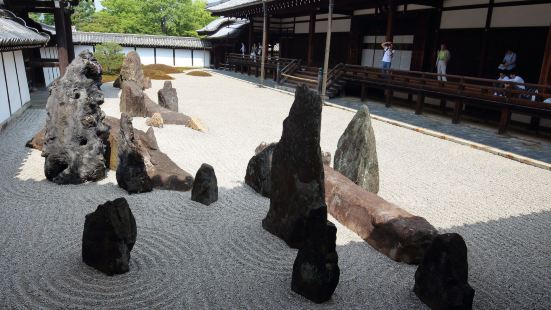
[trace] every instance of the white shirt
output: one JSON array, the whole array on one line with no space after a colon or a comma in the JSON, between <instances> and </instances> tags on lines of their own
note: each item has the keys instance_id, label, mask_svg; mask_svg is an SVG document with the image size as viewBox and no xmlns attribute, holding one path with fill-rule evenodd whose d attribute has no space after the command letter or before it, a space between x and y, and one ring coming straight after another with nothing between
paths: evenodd
<instances>
[{"instance_id":1,"label":"white shirt","mask_svg":"<svg viewBox=\"0 0 551 310\"><path fill-rule=\"evenodd\" d=\"M385 62L391 62L393 55L394 52L388 47L387 46L384 50L384 53L382 61Z\"/></svg>"},{"instance_id":2,"label":"white shirt","mask_svg":"<svg viewBox=\"0 0 551 310\"><path fill-rule=\"evenodd\" d=\"M524 83L524 80L519 76L514 76L516 77L508 80L516 83ZM516 88L524 90L525 88L525 86L523 85L514 85L515 88L516 86Z\"/></svg>"}]
</instances>

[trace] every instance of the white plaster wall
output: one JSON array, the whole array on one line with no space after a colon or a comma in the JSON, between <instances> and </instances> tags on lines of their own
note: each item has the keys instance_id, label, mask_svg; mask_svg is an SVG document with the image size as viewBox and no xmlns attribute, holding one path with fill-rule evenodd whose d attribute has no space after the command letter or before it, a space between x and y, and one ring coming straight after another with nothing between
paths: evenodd
<instances>
[{"instance_id":1,"label":"white plaster wall","mask_svg":"<svg viewBox=\"0 0 551 310\"><path fill-rule=\"evenodd\" d=\"M147 65L151 64L155 64L155 57L154 48L136 48L136 50L140 57L141 61L142 64Z\"/></svg>"},{"instance_id":2,"label":"white plaster wall","mask_svg":"<svg viewBox=\"0 0 551 310\"><path fill-rule=\"evenodd\" d=\"M192 65L192 61L191 50L180 49L176 49L175 52L175 66L180 67L191 67Z\"/></svg>"},{"instance_id":3,"label":"white plaster wall","mask_svg":"<svg viewBox=\"0 0 551 310\"><path fill-rule=\"evenodd\" d=\"M493 8L491 27L535 27L539 26L546 27L550 25L551 19L551 3L546 4L526 5L519 6L497 7Z\"/></svg>"},{"instance_id":4,"label":"white plaster wall","mask_svg":"<svg viewBox=\"0 0 551 310\"><path fill-rule=\"evenodd\" d=\"M472 9L449 11L442 11L441 23L440 28L443 29L475 28L484 28L485 26L487 12L487 8L482 8L478 9Z\"/></svg>"},{"instance_id":5,"label":"white plaster wall","mask_svg":"<svg viewBox=\"0 0 551 310\"><path fill-rule=\"evenodd\" d=\"M13 52L3 52L2 55L3 60L7 86L8 88L8 93L10 100L11 112L12 114L19 109L22 105L21 98L19 90L19 82L17 78L16 71L16 65L15 58Z\"/></svg>"},{"instance_id":6,"label":"white plaster wall","mask_svg":"<svg viewBox=\"0 0 551 310\"><path fill-rule=\"evenodd\" d=\"M193 67L205 67L205 51L199 50L194 50L193 53Z\"/></svg>"},{"instance_id":7,"label":"white plaster wall","mask_svg":"<svg viewBox=\"0 0 551 310\"><path fill-rule=\"evenodd\" d=\"M7 119L10 115L10 111L8 93L6 83L6 79L3 64L3 60L1 56L0 59L0 123Z\"/></svg>"},{"instance_id":8,"label":"white plaster wall","mask_svg":"<svg viewBox=\"0 0 551 310\"><path fill-rule=\"evenodd\" d=\"M348 32L350 31L351 21L350 19L340 19L338 20L332 20L332 32ZM327 32L328 22L326 21L316 21L315 30L316 33L325 33Z\"/></svg>"},{"instance_id":9,"label":"white plaster wall","mask_svg":"<svg viewBox=\"0 0 551 310\"><path fill-rule=\"evenodd\" d=\"M75 56L79 55L82 52L87 50L91 52L94 52L94 47L91 45L75 45L74 48Z\"/></svg>"},{"instance_id":10,"label":"white plaster wall","mask_svg":"<svg viewBox=\"0 0 551 310\"><path fill-rule=\"evenodd\" d=\"M132 51L135 51L135 48L133 47L123 47L123 52L125 55Z\"/></svg>"},{"instance_id":11,"label":"white plaster wall","mask_svg":"<svg viewBox=\"0 0 551 310\"><path fill-rule=\"evenodd\" d=\"M365 9L355 10L353 13L353 15L370 15L375 14L375 10L374 8L372 9Z\"/></svg>"},{"instance_id":12,"label":"white plaster wall","mask_svg":"<svg viewBox=\"0 0 551 310\"><path fill-rule=\"evenodd\" d=\"M174 66L174 60L173 49L160 48L156 48L156 61L154 61L158 64L162 64L172 66Z\"/></svg>"},{"instance_id":13,"label":"white plaster wall","mask_svg":"<svg viewBox=\"0 0 551 310\"><path fill-rule=\"evenodd\" d=\"M309 23L307 22L303 22L305 23L296 23L295 26L295 32L296 34L309 33Z\"/></svg>"},{"instance_id":14,"label":"white plaster wall","mask_svg":"<svg viewBox=\"0 0 551 310\"><path fill-rule=\"evenodd\" d=\"M20 50L14 52L15 61L17 70L17 74L18 80L21 99L23 104L24 104L30 101L30 95L28 81L26 74L24 60L22 51Z\"/></svg>"},{"instance_id":15,"label":"white plaster wall","mask_svg":"<svg viewBox=\"0 0 551 310\"><path fill-rule=\"evenodd\" d=\"M443 6L446 7L453 7L458 6L469 5L486 4L490 2L487 0L444 0L443 2ZM409 5L408 8L409 10Z\"/></svg>"}]
</instances>

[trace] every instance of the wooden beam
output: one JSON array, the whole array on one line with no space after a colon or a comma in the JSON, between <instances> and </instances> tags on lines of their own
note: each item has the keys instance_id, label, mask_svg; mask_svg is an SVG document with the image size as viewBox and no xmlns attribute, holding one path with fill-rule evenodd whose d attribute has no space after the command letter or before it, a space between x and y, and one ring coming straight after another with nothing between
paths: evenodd
<instances>
[{"instance_id":1,"label":"wooden beam","mask_svg":"<svg viewBox=\"0 0 551 310\"><path fill-rule=\"evenodd\" d=\"M309 25L308 42L307 61L307 65L312 67L313 63L313 55L314 45L315 33L316 15L315 11L312 11L310 15Z\"/></svg>"}]
</instances>

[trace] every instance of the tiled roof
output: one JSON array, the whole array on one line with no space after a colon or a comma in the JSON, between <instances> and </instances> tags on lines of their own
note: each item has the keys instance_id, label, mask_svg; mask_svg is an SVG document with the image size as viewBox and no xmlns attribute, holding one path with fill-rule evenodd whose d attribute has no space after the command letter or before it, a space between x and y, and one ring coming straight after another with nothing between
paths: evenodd
<instances>
[{"instance_id":1,"label":"tiled roof","mask_svg":"<svg viewBox=\"0 0 551 310\"><path fill-rule=\"evenodd\" d=\"M213 13L226 11L232 9L248 6L256 4L260 4L263 2L260 0L228 0L230 1L223 2L217 5L211 7L207 7L207 10L213 12Z\"/></svg>"},{"instance_id":2,"label":"tiled roof","mask_svg":"<svg viewBox=\"0 0 551 310\"><path fill-rule=\"evenodd\" d=\"M248 25L249 21L245 19L241 19L243 20L238 20L234 21L229 25L220 28L213 34L206 37L208 39L219 39L234 38L238 36L243 29L243 26Z\"/></svg>"},{"instance_id":3,"label":"tiled roof","mask_svg":"<svg viewBox=\"0 0 551 310\"><path fill-rule=\"evenodd\" d=\"M195 49L210 49L211 45L210 42L192 37L179 37L175 36L153 35L133 34L111 33L85 32L77 32L73 32L73 40L74 44L79 44L83 45L92 44L98 44L106 42L114 42L123 46L152 47L186 48Z\"/></svg>"},{"instance_id":4,"label":"tiled roof","mask_svg":"<svg viewBox=\"0 0 551 310\"><path fill-rule=\"evenodd\" d=\"M27 27L23 25L24 21L20 23L12 19L6 18L0 16L0 51L21 49L24 48L31 48L43 46L47 44L50 38L47 34L40 33L35 29Z\"/></svg>"},{"instance_id":5,"label":"tiled roof","mask_svg":"<svg viewBox=\"0 0 551 310\"><path fill-rule=\"evenodd\" d=\"M230 23L235 20L235 18L223 17L219 17L208 24L204 27L196 31L200 34L208 34L212 33L216 31L222 26L226 24Z\"/></svg>"}]
</instances>

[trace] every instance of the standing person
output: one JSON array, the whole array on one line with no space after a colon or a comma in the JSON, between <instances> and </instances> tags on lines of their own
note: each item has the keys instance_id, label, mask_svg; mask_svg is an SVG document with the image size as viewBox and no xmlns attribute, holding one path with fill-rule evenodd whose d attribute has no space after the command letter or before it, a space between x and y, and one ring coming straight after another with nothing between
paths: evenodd
<instances>
[{"instance_id":1,"label":"standing person","mask_svg":"<svg viewBox=\"0 0 551 310\"><path fill-rule=\"evenodd\" d=\"M384 51L383 57L382 60L382 66L383 72L387 73L390 70L391 66L392 58L394 53L393 44L392 42L383 42L381 45Z\"/></svg>"},{"instance_id":2,"label":"standing person","mask_svg":"<svg viewBox=\"0 0 551 310\"><path fill-rule=\"evenodd\" d=\"M451 57L451 55L445 44L441 44L440 49L437 53L437 59L436 63L438 76L437 79L443 81L447 81L446 73L447 65Z\"/></svg>"},{"instance_id":3,"label":"standing person","mask_svg":"<svg viewBox=\"0 0 551 310\"><path fill-rule=\"evenodd\" d=\"M498 67L498 69L503 70L510 72L516 68L517 55L509 48L506 53L503 59L501 64Z\"/></svg>"},{"instance_id":4,"label":"standing person","mask_svg":"<svg viewBox=\"0 0 551 310\"><path fill-rule=\"evenodd\" d=\"M242 41L240 50L242 54L242 56L244 59L244 56L246 49L245 45Z\"/></svg>"},{"instance_id":5,"label":"standing person","mask_svg":"<svg viewBox=\"0 0 551 310\"><path fill-rule=\"evenodd\" d=\"M256 61L256 51L257 49L256 44L255 42L251 48L250 54L250 58L254 61Z\"/></svg>"}]
</instances>

